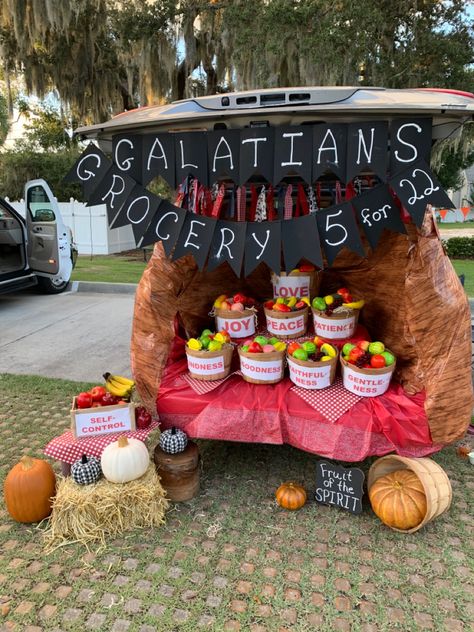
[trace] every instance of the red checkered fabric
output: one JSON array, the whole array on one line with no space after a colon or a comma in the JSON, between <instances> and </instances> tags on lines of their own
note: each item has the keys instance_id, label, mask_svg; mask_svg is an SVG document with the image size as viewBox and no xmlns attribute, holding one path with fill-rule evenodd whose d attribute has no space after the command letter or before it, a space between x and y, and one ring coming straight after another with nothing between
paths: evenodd
<instances>
[{"instance_id":1,"label":"red checkered fabric","mask_svg":"<svg viewBox=\"0 0 474 632\"><path fill-rule=\"evenodd\" d=\"M246 186L240 186L237 191L237 221L245 221L246 217Z\"/></svg>"},{"instance_id":2,"label":"red checkered fabric","mask_svg":"<svg viewBox=\"0 0 474 632\"><path fill-rule=\"evenodd\" d=\"M50 441L44 449L44 453L51 458L71 464L80 459L83 454L100 458L106 446L115 441L121 436L138 439L145 442L151 432L159 427L159 421L153 421L149 427L145 429L127 432L114 433L87 438L74 439L71 431L69 430Z\"/></svg>"},{"instance_id":3,"label":"red checkered fabric","mask_svg":"<svg viewBox=\"0 0 474 632\"><path fill-rule=\"evenodd\" d=\"M313 408L333 423L339 419L345 412L363 398L346 390L343 386L342 379L338 376L330 387L319 390L307 390L297 386L292 386L290 390L302 399Z\"/></svg>"},{"instance_id":4,"label":"red checkered fabric","mask_svg":"<svg viewBox=\"0 0 474 632\"><path fill-rule=\"evenodd\" d=\"M208 381L200 380L193 378L188 374L184 374L179 377L186 382L193 390L197 395L203 395L208 393L216 389L232 375L235 373L231 373L224 378L217 380Z\"/></svg>"},{"instance_id":5,"label":"red checkered fabric","mask_svg":"<svg viewBox=\"0 0 474 632\"><path fill-rule=\"evenodd\" d=\"M291 219L293 215L293 206L292 193L293 187L290 183L287 188L285 195L284 208L284 220Z\"/></svg>"}]
</instances>

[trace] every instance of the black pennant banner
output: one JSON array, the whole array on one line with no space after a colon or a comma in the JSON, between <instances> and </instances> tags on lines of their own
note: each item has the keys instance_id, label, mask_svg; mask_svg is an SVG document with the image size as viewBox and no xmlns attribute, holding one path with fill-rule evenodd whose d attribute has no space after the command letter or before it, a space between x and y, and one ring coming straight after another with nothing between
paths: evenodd
<instances>
[{"instance_id":1,"label":"black pennant banner","mask_svg":"<svg viewBox=\"0 0 474 632\"><path fill-rule=\"evenodd\" d=\"M278 275L281 270L281 221L272 221L270 222L255 222L247 223L247 227L245 253L245 276L248 276L260 263L264 262Z\"/></svg>"},{"instance_id":2,"label":"black pennant banner","mask_svg":"<svg viewBox=\"0 0 474 632\"><path fill-rule=\"evenodd\" d=\"M81 183L84 197L86 201L105 175L112 165L111 161L106 157L100 149L91 143L81 155L64 178L64 182L77 182Z\"/></svg>"},{"instance_id":3,"label":"black pennant banner","mask_svg":"<svg viewBox=\"0 0 474 632\"><path fill-rule=\"evenodd\" d=\"M314 125L312 180L315 181L326 172L329 171L336 175L342 182L346 182L346 157L347 135L347 125L341 124L321 125Z\"/></svg>"},{"instance_id":4,"label":"black pennant banner","mask_svg":"<svg viewBox=\"0 0 474 632\"><path fill-rule=\"evenodd\" d=\"M110 227L131 224L136 245L140 242L155 214L162 199L147 190L138 184L132 191L130 195L122 207L116 219L116 224Z\"/></svg>"},{"instance_id":5,"label":"black pennant banner","mask_svg":"<svg viewBox=\"0 0 474 632\"><path fill-rule=\"evenodd\" d=\"M356 123L348 125L347 149L347 167L346 182L350 181L364 169L368 169L376 173L382 181L386 181L387 176L388 158L387 146L388 128L388 123L384 121L367 123Z\"/></svg>"},{"instance_id":6,"label":"black pennant banner","mask_svg":"<svg viewBox=\"0 0 474 632\"><path fill-rule=\"evenodd\" d=\"M241 130L221 130L207 133L208 145L208 164L209 180L214 181L219 178L223 177L232 179L235 183L239 182L240 131Z\"/></svg>"},{"instance_id":7,"label":"black pennant banner","mask_svg":"<svg viewBox=\"0 0 474 632\"><path fill-rule=\"evenodd\" d=\"M240 135L240 184L243 184L250 179L253 175L261 176L268 182L273 182L274 144L274 128L250 128L241 130Z\"/></svg>"},{"instance_id":8,"label":"black pennant banner","mask_svg":"<svg viewBox=\"0 0 474 632\"><path fill-rule=\"evenodd\" d=\"M207 270L211 271L226 261L229 263L238 278L240 275L244 253L247 222L231 222L219 220L215 229L212 242L207 266Z\"/></svg>"},{"instance_id":9,"label":"black pennant banner","mask_svg":"<svg viewBox=\"0 0 474 632\"><path fill-rule=\"evenodd\" d=\"M286 220L282 222L282 237L285 265L285 269L289 271L296 267L301 259L305 259L318 267L322 268L323 264L316 218L316 213L291 220Z\"/></svg>"},{"instance_id":10,"label":"black pennant banner","mask_svg":"<svg viewBox=\"0 0 474 632\"><path fill-rule=\"evenodd\" d=\"M168 133L160 133L151 135L143 135L143 153L142 160L143 184L146 185L157 176L161 176L174 190L176 186L175 161L175 144L173 135Z\"/></svg>"},{"instance_id":11,"label":"black pennant banner","mask_svg":"<svg viewBox=\"0 0 474 632\"><path fill-rule=\"evenodd\" d=\"M168 200L162 200L150 223L140 244L141 248L159 241L161 241L167 257L171 256L172 252L180 233L188 212L180 208L173 205Z\"/></svg>"},{"instance_id":12,"label":"black pennant banner","mask_svg":"<svg viewBox=\"0 0 474 632\"><path fill-rule=\"evenodd\" d=\"M418 227L422 225L427 205L430 204L437 207L446 208L454 208L454 205L425 161L419 160L406 170L398 174L390 180L390 184Z\"/></svg>"},{"instance_id":13,"label":"black pennant banner","mask_svg":"<svg viewBox=\"0 0 474 632\"><path fill-rule=\"evenodd\" d=\"M275 143L273 183L277 184L285 177L289 175L299 175L306 183L311 184L311 162L312 140L312 130L310 126L292 126L290 127L283 127L275 129Z\"/></svg>"},{"instance_id":14,"label":"black pennant banner","mask_svg":"<svg viewBox=\"0 0 474 632\"><path fill-rule=\"evenodd\" d=\"M183 133L175 134L176 170L176 176L177 182L181 183L189 175L198 179L200 183L206 186L208 182L207 147L207 134L204 132L189 132Z\"/></svg>"},{"instance_id":15,"label":"black pennant banner","mask_svg":"<svg viewBox=\"0 0 474 632\"><path fill-rule=\"evenodd\" d=\"M212 240L214 231L217 223L215 219L187 212L182 229L177 241L175 249L172 256L173 260L179 259L185 255L190 254L193 256L200 270L203 270L208 255Z\"/></svg>"},{"instance_id":16,"label":"black pennant banner","mask_svg":"<svg viewBox=\"0 0 474 632\"><path fill-rule=\"evenodd\" d=\"M139 183L143 183L142 160L142 155L143 135L138 135L122 134L113 137L113 144L112 148L113 162L122 174L127 175Z\"/></svg>"},{"instance_id":17,"label":"black pennant banner","mask_svg":"<svg viewBox=\"0 0 474 632\"><path fill-rule=\"evenodd\" d=\"M394 201L390 193L388 185L382 184L355 198L351 202L356 210L362 227L372 248L374 250L385 228L395 232L406 234L406 230L400 216L400 212Z\"/></svg>"},{"instance_id":18,"label":"black pennant banner","mask_svg":"<svg viewBox=\"0 0 474 632\"><path fill-rule=\"evenodd\" d=\"M121 208L136 185L135 181L127 175L121 174L115 166L112 166L97 185L88 198L87 206L105 204L107 208L107 213L109 225L112 228L124 226L129 222L125 219L122 223L115 222Z\"/></svg>"},{"instance_id":19,"label":"black pennant banner","mask_svg":"<svg viewBox=\"0 0 474 632\"><path fill-rule=\"evenodd\" d=\"M344 248L348 248L363 257L365 257L365 253L360 239L359 232L352 207L350 203L345 203L317 211L316 216L321 240L329 265L332 265L338 253Z\"/></svg>"},{"instance_id":20,"label":"black pennant banner","mask_svg":"<svg viewBox=\"0 0 474 632\"><path fill-rule=\"evenodd\" d=\"M431 151L432 127L432 118L421 118L419 119L397 119L393 120L390 128L390 172L392 176L399 172L404 170L419 160L423 160L429 163Z\"/></svg>"}]
</instances>

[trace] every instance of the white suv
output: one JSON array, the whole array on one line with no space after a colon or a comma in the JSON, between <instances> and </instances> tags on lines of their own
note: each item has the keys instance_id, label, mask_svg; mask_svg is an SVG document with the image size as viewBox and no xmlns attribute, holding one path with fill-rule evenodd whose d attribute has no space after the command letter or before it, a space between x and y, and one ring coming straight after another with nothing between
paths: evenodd
<instances>
[{"instance_id":1,"label":"white suv","mask_svg":"<svg viewBox=\"0 0 474 632\"><path fill-rule=\"evenodd\" d=\"M47 183L42 179L30 181L25 185L24 197L25 203L24 218L0 197L0 293L10 292L36 285L46 293L59 293L67 288L77 256L77 251L74 245L71 231L63 222L56 199Z\"/></svg>"}]
</instances>

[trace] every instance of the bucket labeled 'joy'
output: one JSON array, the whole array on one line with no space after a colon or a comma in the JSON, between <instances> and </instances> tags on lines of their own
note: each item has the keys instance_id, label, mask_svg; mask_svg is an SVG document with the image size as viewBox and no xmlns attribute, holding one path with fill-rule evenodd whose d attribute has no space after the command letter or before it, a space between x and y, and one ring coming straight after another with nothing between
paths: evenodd
<instances>
[{"instance_id":1,"label":"bucket labeled 'joy'","mask_svg":"<svg viewBox=\"0 0 474 632\"><path fill-rule=\"evenodd\" d=\"M256 315L254 309L245 309L242 311L225 310L217 308L215 310L215 318L217 331L226 330L232 339L248 338L254 335L256 331Z\"/></svg>"},{"instance_id":2,"label":"bucket labeled 'joy'","mask_svg":"<svg viewBox=\"0 0 474 632\"><path fill-rule=\"evenodd\" d=\"M341 355L340 360L342 369L343 385L347 390L362 397L376 397L383 394L388 390L390 383L396 364L395 362L391 365L380 368L360 368L353 364L346 361Z\"/></svg>"},{"instance_id":3,"label":"bucket labeled 'joy'","mask_svg":"<svg viewBox=\"0 0 474 632\"><path fill-rule=\"evenodd\" d=\"M291 312L279 312L265 308L266 326L269 333L276 337L281 338L288 339L300 337L306 333L308 318L308 308L305 307L297 311Z\"/></svg>"}]
</instances>

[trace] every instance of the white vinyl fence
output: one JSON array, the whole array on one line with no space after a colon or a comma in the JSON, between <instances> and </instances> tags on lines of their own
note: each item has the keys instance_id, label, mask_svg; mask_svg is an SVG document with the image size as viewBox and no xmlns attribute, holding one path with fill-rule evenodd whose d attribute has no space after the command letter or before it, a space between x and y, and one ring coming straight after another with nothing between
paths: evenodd
<instances>
[{"instance_id":1,"label":"white vinyl fence","mask_svg":"<svg viewBox=\"0 0 474 632\"><path fill-rule=\"evenodd\" d=\"M83 203L72 199L68 202L58 202L59 208L64 222L72 231L74 240L80 255L107 255L136 248L131 226L112 229L108 228L106 205L100 205L88 207ZM5 199L25 218L25 208L24 201L12 202Z\"/></svg>"}]
</instances>

